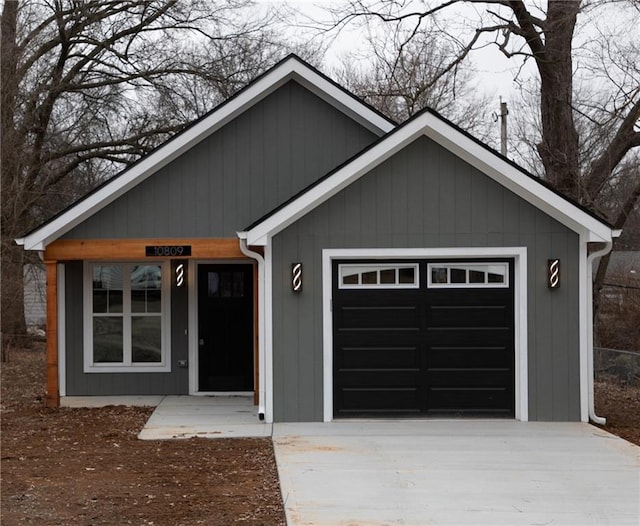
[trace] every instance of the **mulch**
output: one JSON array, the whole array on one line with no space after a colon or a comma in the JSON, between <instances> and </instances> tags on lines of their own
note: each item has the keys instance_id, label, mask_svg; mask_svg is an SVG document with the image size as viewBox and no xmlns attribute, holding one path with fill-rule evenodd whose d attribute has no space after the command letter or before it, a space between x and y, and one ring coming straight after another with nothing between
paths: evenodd
<instances>
[{"instance_id":1,"label":"mulch","mask_svg":"<svg viewBox=\"0 0 640 526\"><path fill-rule=\"evenodd\" d=\"M45 359L41 344L33 349L11 350L8 363L2 364L2 436L1 465L2 485L0 521L3 526L20 525L185 525L285 525L285 520L272 443L269 438L251 439L195 439L160 441L140 441L137 435L152 412L152 408L113 406L95 409L43 408Z\"/></svg>"}]
</instances>

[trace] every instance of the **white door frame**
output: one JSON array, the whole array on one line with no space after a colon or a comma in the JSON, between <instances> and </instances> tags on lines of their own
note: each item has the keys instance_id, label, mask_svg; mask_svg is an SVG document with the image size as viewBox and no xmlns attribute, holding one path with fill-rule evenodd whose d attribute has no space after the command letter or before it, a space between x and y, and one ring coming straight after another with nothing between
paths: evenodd
<instances>
[{"instance_id":1,"label":"white door frame","mask_svg":"<svg viewBox=\"0 0 640 526\"><path fill-rule=\"evenodd\" d=\"M188 291L189 295L188 302L189 335L188 342L189 349L188 353L189 367L189 395L196 396L244 396L253 395L254 391L248 392L231 392L223 391L219 392L201 391L198 390L199 365L198 356L198 315L198 265L218 265L239 264L250 265L252 268L255 264L254 260L248 259L211 259L201 260L191 259L188 271ZM258 294L258 290L254 287L253 293L254 297Z\"/></svg>"},{"instance_id":2,"label":"white door frame","mask_svg":"<svg viewBox=\"0 0 640 526\"><path fill-rule=\"evenodd\" d=\"M459 248L373 249L326 249L322 250L323 320L323 419L327 423L333 420L333 364L332 265L333 261L347 259L433 259L470 258L514 258L514 317L515 359L515 419L526 422L528 418L527 305L527 247L481 247Z\"/></svg>"}]
</instances>

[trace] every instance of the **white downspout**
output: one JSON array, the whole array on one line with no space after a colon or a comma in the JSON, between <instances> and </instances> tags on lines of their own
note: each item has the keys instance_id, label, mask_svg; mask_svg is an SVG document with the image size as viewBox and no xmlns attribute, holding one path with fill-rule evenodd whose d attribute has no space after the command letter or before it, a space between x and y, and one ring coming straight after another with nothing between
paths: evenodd
<instances>
[{"instance_id":1,"label":"white downspout","mask_svg":"<svg viewBox=\"0 0 640 526\"><path fill-rule=\"evenodd\" d=\"M606 418L596 415L595 410L594 387L594 367L593 324L593 264L595 260L610 252L613 245L613 241L605 241L605 247L590 254L587 258L587 338L588 398L588 405L589 419L596 424L602 425L606 425Z\"/></svg>"},{"instance_id":2,"label":"white downspout","mask_svg":"<svg viewBox=\"0 0 640 526\"><path fill-rule=\"evenodd\" d=\"M265 280L265 262L262 255L249 249L247 245L247 238L245 232L237 232L240 243L240 249L242 253L258 262L258 348L258 376L259 380L258 403L258 413L260 421L265 420L266 408L266 394L265 385L266 381L265 370L265 292L264 288Z\"/></svg>"}]
</instances>

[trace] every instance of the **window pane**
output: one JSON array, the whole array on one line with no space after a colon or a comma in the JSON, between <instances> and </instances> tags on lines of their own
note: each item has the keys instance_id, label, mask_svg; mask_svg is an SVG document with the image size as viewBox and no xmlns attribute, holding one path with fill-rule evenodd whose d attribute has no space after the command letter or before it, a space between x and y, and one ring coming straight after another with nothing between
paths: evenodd
<instances>
[{"instance_id":1,"label":"window pane","mask_svg":"<svg viewBox=\"0 0 640 526\"><path fill-rule=\"evenodd\" d=\"M343 284L348 285L356 285L359 283L358 280L358 273L354 273L352 274L344 275L342 281Z\"/></svg>"},{"instance_id":2,"label":"window pane","mask_svg":"<svg viewBox=\"0 0 640 526\"><path fill-rule=\"evenodd\" d=\"M220 272L220 297L232 297L233 291L233 283L232 272Z\"/></svg>"},{"instance_id":3,"label":"window pane","mask_svg":"<svg viewBox=\"0 0 640 526\"><path fill-rule=\"evenodd\" d=\"M488 276L488 282L491 283L505 283L505 276L501 274L489 273Z\"/></svg>"},{"instance_id":4,"label":"window pane","mask_svg":"<svg viewBox=\"0 0 640 526\"><path fill-rule=\"evenodd\" d=\"M233 297L244 297L244 272L233 272L233 283L232 287L233 291Z\"/></svg>"},{"instance_id":5,"label":"window pane","mask_svg":"<svg viewBox=\"0 0 640 526\"><path fill-rule=\"evenodd\" d=\"M144 313L146 309L146 290L131 290L131 311L140 313L140 312Z\"/></svg>"},{"instance_id":6,"label":"window pane","mask_svg":"<svg viewBox=\"0 0 640 526\"><path fill-rule=\"evenodd\" d=\"M485 283L485 273L481 271L473 270L469 270L469 283Z\"/></svg>"},{"instance_id":7,"label":"window pane","mask_svg":"<svg viewBox=\"0 0 640 526\"><path fill-rule=\"evenodd\" d=\"M367 272L363 272L362 275L362 284L377 284L377 271L371 271Z\"/></svg>"},{"instance_id":8,"label":"window pane","mask_svg":"<svg viewBox=\"0 0 640 526\"><path fill-rule=\"evenodd\" d=\"M208 297L218 297L219 293L219 272L208 272Z\"/></svg>"},{"instance_id":9,"label":"window pane","mask_svg":"<svg viewBox=\"0 0 640 526\"><path fill-rule=\"evenodd\" d=\"M132 312L159 312L159 304L157 304L157 298L159 297L161 289L161 267L156 265L136 265L131 268L130 282L131 284L131 308ZM155 294L155 298L156 304L151 308L149 304L151 294Z\"/></svg>"},{"instance_id":10,"label":"window pane","mask_svg":"<svg viewBox=\"0 0 640 526\"><path fill-rule=\"evenodd\" d=\"M431 269L432 275L431 279L432 283L448 283L447 276L447 268L441 267L435 267Z\"/></svg>"},{"instance_id":11,"label":"window pane","mask_svg":"<svg viewBox=\"0 0 640 526\"><path fill-rule=\"evenodd\" d=\"M100 313L112 312L117 313L122 312L122 268L118 265L98 265L93 268L93 312Z\"/></svg>"},{"instance_id":12,"label":"window pane","mask_svg":"<svg viewBox=\"0 0 640 526\"><path fill-rule=\"evenodd\" d=\"M415 267L410 267L406 268L399 268L399 283L414 284L415 282Z\"/></svg>"},{"instance_id":13,"label":"window pane","mask_svg":"<svg viewBox=\"0 0 640 526\"><path fill-rule=\"evenodd\" d=\"M111 313L121 313L123 310L123 294L122 290L110 290L108 294L108 311Z\"/></svg>"},{"instance_id":14,"label":"window pane","mask_svg":"<svg viewBox=\"0 0 640 526\"><path fill-rule=\"evenodd\" d=\"M454 283L466 283L466 269L455 268L451 268L450 271L451 281L449 282Z\"/></svg>"},{"instance_id":15,"label":"window pane","mask_svg":"<svg viewBox=\"0 0 640 526\"><path fill-rule=\"evenodd\" d=\"M121 317L106 316L104 317L94 317L93 322L93 349L94 363L121 363L123 360L123 322Z\"/></svg>"},{"instance_id":16,"label":"window pane","mask_svg":"<svg viewBox=\"0 0 640 526\"><path fill-rule=\"evenodd\" d=\"M132 341L132 362L157 363L161 362L162 358L161 349L161 316L133 316L131 321Z\"/></svg>"},{"instance_id":17,"label":"window pane","mask_svg":"<svg viewBox=\"0 0 640 526\"><path fill-rule=\"evenodd\" d=\"M93 313L108 313L108 290L98 290L94 289L93 294Z\"/></svg>"},{"instance_id":18,"label":"window pane","mask_svg":"<svg viewBox=\"0 0 640 526\"><path fill-rule=\"evenodd\" d=\"M148 290L146 299L147 313L160 313L162 309L161 308L161 290Z\"/></svg>"},{"instance_id":19,"label":"window pane","mask_svg":"<svg viewBox=\"0 0 640 526\"><path fill-rule=\"evenodd\" d=\"M386 269L380 271L380 283L383 284L395 284L396 282L396 273L395 269Z\"/></svg>"}]
</instances>

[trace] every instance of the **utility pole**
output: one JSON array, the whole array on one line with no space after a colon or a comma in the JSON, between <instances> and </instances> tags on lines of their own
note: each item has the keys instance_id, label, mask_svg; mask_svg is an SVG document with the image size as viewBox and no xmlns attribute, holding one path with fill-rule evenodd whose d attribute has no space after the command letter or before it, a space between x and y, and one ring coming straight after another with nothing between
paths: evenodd
<instances>
[{"instance_id":1,"label":"utility pole","mask_svg":"<svg viewBox=\"0 0 640 526\"><path fill-rule=\"evenodd\" d=\"M506 102L502 102L502 97L500 97L500 109L501 131L501 154L506 157L507 155L507 119L508 111Z\"/></svg>"}]
</instances>

